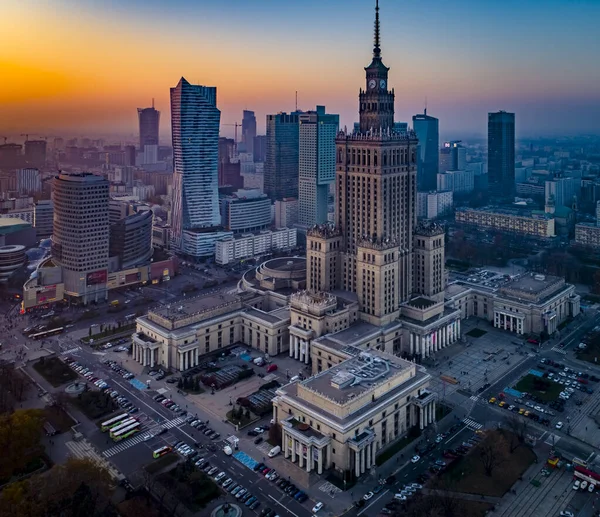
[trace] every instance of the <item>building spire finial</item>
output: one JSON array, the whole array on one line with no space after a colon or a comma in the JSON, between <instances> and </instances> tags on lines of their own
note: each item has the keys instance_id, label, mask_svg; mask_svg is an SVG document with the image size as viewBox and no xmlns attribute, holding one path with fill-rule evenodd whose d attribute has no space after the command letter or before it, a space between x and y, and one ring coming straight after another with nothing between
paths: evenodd
<instances>
[{"instance_id":1,"label":"building spire finial","mask_svg":"<svg viewBox=\"0 0 600 517\"><path fill-rule=\"evenodd\" d=\"M373 54L374 58L379 58L381 53L380 44L380 28L379 13L379 9L378 0L376 0L375 17L374 45Z\"/></svg>"}]
</instances>

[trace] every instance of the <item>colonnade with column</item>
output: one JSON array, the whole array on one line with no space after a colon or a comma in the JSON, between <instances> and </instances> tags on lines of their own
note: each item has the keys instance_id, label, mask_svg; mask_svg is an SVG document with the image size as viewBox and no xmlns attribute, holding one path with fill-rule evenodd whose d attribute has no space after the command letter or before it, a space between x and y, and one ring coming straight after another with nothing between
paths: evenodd
<instances>
[{"instance_id":1,"label":"colonnade with column","mask_svg":"<svg viewBox=\"0 0 600 517\"><path fill-rule=\"evenodd\" d=\"M305 469L309 474L315 467L315 460L317 474L321 475L324 468L329 468L331 460L331 444L329 440L319 444L303 440L293 434L284 426L282 426L282 447L285 459L290 459L295 463L298 459L298 466Z\"/></svg>"},{"instance_id":2,"label":"colonnade with column","mask_svg":"<svg viewBox=\"0 0 600 517\"><path fill-rule=\"evenodd\" d=\"M143 346L138 343L134 341L132 345L132 356L134 360L144 366L148 366L152 368L158 364L159 360L158 353L159 355L159 347L151 348L147 346Z\"/></svg>"},{"instance_id":3,"label":"colonnade with column","mask_svg":"<svg viewBox=\"0 0 600 517\"><path fill-rule=\"evenodd\" d=\"M354 469L356 477L358 477L368 472L375 463L375 455L376 451L375 449L376 445L374 440L361 447L356 447L352 444L350 444L350 448L354 453Z\"/></svg>"},{"instance_id":4,"label":"colonnade with column","mask_svg":"<svg viewBox=\"0 0 600 517\"><path fill-rule=\"evenodd\" d=\"M417 355L425 358L438 351L459 340L461 335L461 331L460 318L431 331L422 334L409 330L409 352L411 356Z\"/></svg>"},{"instance_id":5,"label":"colonnade with column","mask_svg":"<svg viewBox=\"0 0 600 517\"><path fill-rule=\"evenodd\" d=\"M494 327L499 328L520 334L525 334L524 326L525 328L524 321L525 317L521 314L512 314L498 310L494 310Z\"/></svg>"},{"instance_id":6,"label":"colonnade with column","mask_svg":"<svg viewBox=\"0 0 600 517\"><path fill-rule=\"evenodd\" d=\"M294 358L306 364L310 364L310 339L307 340L295 335L290 332L290 341L289 356Z\"/></svg>"},{"instance_id":7,"label":"colonnade with column","mask_svg":"<svg viewBox=\"0 0 600 517\"><path fill-rule=\"evenodd\" d=\"M198 347L190 350L184 351L178 351L178 362L177 366L180 371L184 371L195 366L199 365L199 356L200 356Z\"/></svg>"},{"instance_id":8,"label":"colonnade with column","mask_svg":"<svg viewBox=\"0 0 600 517\"><path fill-rule=\"evenodd\" d=\"M431 401L431 402L421 406L419 406L420 416L419 420L420 424L420 429L422 430L429 425L435 422L435 411L436 405L435 400Z\"/></svg>"}]
</instances>

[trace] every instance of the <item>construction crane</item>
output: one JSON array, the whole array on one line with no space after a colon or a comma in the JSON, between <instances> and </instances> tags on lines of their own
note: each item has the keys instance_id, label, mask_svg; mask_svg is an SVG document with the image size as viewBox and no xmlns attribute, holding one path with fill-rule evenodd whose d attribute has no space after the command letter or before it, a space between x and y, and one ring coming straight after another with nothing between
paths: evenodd
<instances>
[{"instance_id":1,"label":"construction crane","mask_svg":"<svg viewBox=\"0 0 600 517\"><path fill-rule=\"evenodd\" d=\"M238 141L237 134L237 129L238 127L242 127L242 124L238 124L236 121L236 123L230 124L221 124L224 126L234 126L234 150L237 155L237 145Z\"/></svg>"}]
</instances>

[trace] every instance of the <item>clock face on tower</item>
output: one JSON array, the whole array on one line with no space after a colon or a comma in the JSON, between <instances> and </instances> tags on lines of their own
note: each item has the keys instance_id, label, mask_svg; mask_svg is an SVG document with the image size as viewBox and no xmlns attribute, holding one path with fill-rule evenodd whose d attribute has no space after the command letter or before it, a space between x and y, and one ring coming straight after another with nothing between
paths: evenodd
<instances>
[{"instance_id":1,"label":"clock face on tower","mask_svg":"<svg viewBox=\"0 0 600 517\"><path fill-rule=\"evenodd\" d=\"M368 83L369 88L371 89L375 88L377 83L376 82L374 79L371 79Z\"/></svg>"},{"instance_id":2,"label":"clock face on tower","mask_svg":"<svg viewBox=\"0 0 600 517\"><path fill-rule=\"evenodd\" d=\"M381 79L379 84L381 89L385 89L386 87L386 81L383 79Z\"/></svg>"}]
</instances>

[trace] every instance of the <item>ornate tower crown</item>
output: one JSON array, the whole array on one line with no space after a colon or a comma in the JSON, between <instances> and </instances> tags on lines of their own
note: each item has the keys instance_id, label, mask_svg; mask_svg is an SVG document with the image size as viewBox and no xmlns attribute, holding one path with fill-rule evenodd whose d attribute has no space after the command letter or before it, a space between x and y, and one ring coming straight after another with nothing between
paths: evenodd
<instances>
[{"instance_id":1,"label":"ornate tower crown","mask_svg":"<svg viewBox=\"0 0 600 517\"><path fill-rule=\"evenodd\" d=\"M380 24L378 0L376 0L374 30L374 44L372 62L365 68L366 76L366 89L360 93L360 103L359 107L360 117L360 132L365 133L371 130L378 131L393 130L394 104L394 92L388 90L388 74L389 68L384 65L381 58L380 35Z\"/></svg>"}]
</instances>

